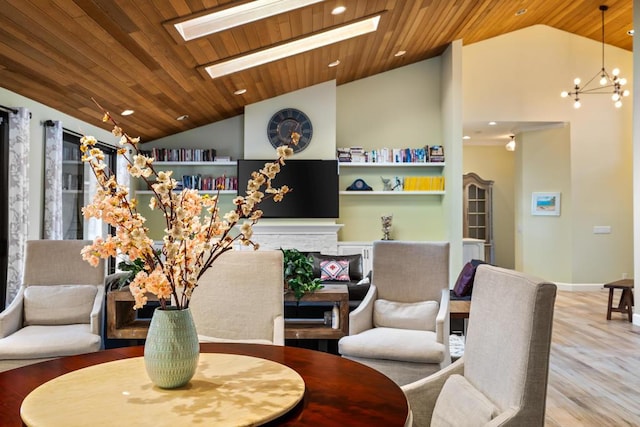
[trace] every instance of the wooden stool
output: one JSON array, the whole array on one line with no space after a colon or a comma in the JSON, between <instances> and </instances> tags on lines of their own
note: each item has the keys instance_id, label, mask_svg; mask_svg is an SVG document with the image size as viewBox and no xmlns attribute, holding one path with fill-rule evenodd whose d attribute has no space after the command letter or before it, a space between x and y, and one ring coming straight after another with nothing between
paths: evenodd
<instances>
[{"instance_id":1,"label":"wooden stool","mask_svg":"<svg viewBox=\"0 0 640 427\"><path fill-rule=\"evenodd\" d=\"M622 279L604 285L604 288L609 288L609 294L607 314L607 320L611 320L611 313L616 312L627 313L629 322L632 322L632 307L634 304L633 290L634 284L634 279ZM621 289L622 291L618 307L613 307L613 296L615 289Z\"/></svg>"}]
</instances>

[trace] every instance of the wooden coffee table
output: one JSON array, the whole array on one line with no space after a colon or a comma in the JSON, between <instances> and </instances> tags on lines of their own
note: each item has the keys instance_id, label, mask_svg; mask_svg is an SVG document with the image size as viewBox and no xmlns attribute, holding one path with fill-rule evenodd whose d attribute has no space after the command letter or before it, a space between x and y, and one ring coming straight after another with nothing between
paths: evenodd
<instances>
[{"instance_id":1,"label":"wooden coffee table","mask_svg":"<svg viewBox=\"0 0 640 427\"><path fill-rule=\"evenodd\" d=\"M311 293L303 295L300 301L311 302L321 302L332 303L337 302L339 305L339 329L332 329L330 325L324 325L323 319L317 319L317 322L298 322L294 319L285 319L285 339L338 339L344 336L348 335L349 329L348 323L349 319L349 297L347 285L324 285L324 287ZM285 296L285 301L296 301L295 295L288 293Z\"/></svg>"},{"instance_id":2,"label":"wooden coffee table","mask_svg":"<svg viewBox=\"0 0 640 427\"><path fill-rule=\"evenodd\" d=\"M471 301L469 300L450 300L449 304L450 312L450 319L463 319L463 329L462 333L466 336L466 333L470 311Z\"/></svg>"}]
</instances>

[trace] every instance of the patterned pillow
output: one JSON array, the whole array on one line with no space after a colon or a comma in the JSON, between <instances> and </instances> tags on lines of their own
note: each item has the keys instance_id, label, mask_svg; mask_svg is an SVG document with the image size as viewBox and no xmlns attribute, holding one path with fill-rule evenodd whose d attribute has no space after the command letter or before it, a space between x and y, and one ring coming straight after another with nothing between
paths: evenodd
<instances>
[{"instance_id":1,"label":"patterned pillow","mask_svg":"<svg viewBox=\"0 0 640 427\"><path fill-rule=\"evenodd\" d=\"M344 281L350 281L349 270L349 262L345 260L325 260L320 262L321 274L321 280Z\"/></svg>"}]
</instances>

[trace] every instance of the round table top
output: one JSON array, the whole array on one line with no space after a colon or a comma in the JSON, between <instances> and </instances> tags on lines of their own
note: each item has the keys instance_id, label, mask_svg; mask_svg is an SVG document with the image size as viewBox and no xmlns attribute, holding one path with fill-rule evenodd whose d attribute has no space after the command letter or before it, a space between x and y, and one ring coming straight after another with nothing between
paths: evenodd
<instances>
[{"instance_id":1,"label":"round table top","mask_svg":"<svg viewBox=\"0 0 640 427\"><path fill-rule=\"evenodd\" d=\"M359 363L331 354L296 347L250 344L207 343L200 346L201 353L240 354L269 360L288 366L297 372L306 384L303 398L293 409L266 425L271 426L286 426L309 427L347 425L351 427L379 425L390 426L405 426L409 416L408 404L403 392L393 381L379 372ZM31 391L50 380L76 370L111 361L143 356L143 346L117 348L83 355L65 357L18 368L0 373L0 418L2 425L13 426L23 425L19 410L23 401ZM138 426L156 425L154 415L144 410L132 423Z\"/></svg>"},{"instance_id":2,"label":"round table top","mask_svg":"<svg viewBox=\"0 0 640 427\"><path fill-rule=\"evenodd\" d=\"M195 375L186 386L171 390L162 389L153 385L146 374L143 356L103 363L73 371L48 381L34 390L24 399L21 409L21 416L26 425L49 427L135 425L140 417L148 417L154 426L199 425L231 426L248 425L260 425L275 419L291 410L303 397L305 388L304 381L296 371L284 365L265 359L242 355L218 353L201 353Z\"/></svg>"}]
</instances>

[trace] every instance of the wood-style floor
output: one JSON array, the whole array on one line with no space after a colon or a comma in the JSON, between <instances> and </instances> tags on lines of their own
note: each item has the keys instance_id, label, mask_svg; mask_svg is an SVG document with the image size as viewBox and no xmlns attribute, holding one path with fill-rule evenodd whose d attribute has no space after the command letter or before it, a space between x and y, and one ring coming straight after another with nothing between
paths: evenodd
<instances>
[{"instance_id":1,"label":"wood-style floor","mask_svg":"<svg viewBox=\"0 0 640 427\"><path fill-rule=\"evenodd\" d=\"M596 292L573 292L559 291L556 300L547 401L546 426L555 427L596 426L640 426L640 327L632 325L622 313L612 313L612 320L606 320L608 289ZM616 291L616 303L620 291Z\"/></svg>"}]
</instances>

